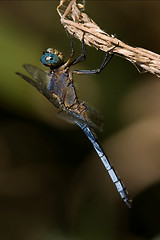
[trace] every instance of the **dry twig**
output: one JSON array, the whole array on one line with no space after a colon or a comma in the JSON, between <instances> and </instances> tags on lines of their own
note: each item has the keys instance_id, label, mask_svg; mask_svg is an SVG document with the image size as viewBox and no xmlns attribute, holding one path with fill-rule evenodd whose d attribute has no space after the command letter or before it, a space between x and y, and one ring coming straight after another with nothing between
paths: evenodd
<instances>
[{"instance_id":1,"label":"dry twig","mask_svg":"<svg viewBox=\"0 0 160 240\"><path fill-rule=\"evenodd\" d=\"M84 5L79 3L78 4L78 0L61 0L60 5L56 8L61 18L61 22L65 28L70 34L74 34L74 36L81 40L82 38L83 32L85 32L85 36L84 39L86 44L106 52L118 44L118 46L114 49L114 53L118 54L130 61L137 66L138 66L144 70L157 75L160 78L160 55L157 54L145 49L138 47L132 47L124 43L120 40L106 33L102 30L99 27L86 13L82 12Z\"/></svg>"}]
</instances>

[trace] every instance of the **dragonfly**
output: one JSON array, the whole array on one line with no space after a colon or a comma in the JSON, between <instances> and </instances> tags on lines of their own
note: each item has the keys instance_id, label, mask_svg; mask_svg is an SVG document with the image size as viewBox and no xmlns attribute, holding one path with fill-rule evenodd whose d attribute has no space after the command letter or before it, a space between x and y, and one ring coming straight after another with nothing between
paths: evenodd
<instances>
[{"instance_id":1,"label":"dragonfly","mask_svg":"<svg viewBox=\"0 0 160 240\"><path fill-rule=\"evenodd\" d=\"M82 52L80 56L73 60L74 53L74 49L73 36L71 42L71 52L68 60L66 62L64 59L64 55L60 52L54 48L49 48L43 52L43 54L40 60L44 66L49 67L49 71L46 72L35 66L30 64L24 64L23 66L25 70L29 73L31 77L29 77L21 73L17 72L15 73L25 80L34 87L50 101L53 105L59 109L58 115L62 118L73 123L76 123L83 131L92 144L94 148L101 160L116 188L121 197L130 209L132 205L132 201L125 186L111 163L108 158L100 144L97 137L97 131L101 129L102 123L101 117L97 110L89 106L84 102L80 102L77 95L74 85L73 78L73 74L89 75L96 74L100 73L110 61L114 54L113 50L116 46L111 48L110 50L106 52L104 59L100 67L96 69L90 70L71 70L70 67L81 62L86 59L86 50L84 40L84 33L82 39Z\"/></svg>"}]
</instances>

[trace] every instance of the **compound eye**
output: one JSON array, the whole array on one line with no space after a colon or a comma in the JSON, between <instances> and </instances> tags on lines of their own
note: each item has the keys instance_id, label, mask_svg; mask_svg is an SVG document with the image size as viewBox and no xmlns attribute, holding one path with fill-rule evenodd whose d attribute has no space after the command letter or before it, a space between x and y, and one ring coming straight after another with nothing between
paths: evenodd
<instances>
[{"instance_id":1,"label":"compound eye","mask_svg":"<svg viewBox=\"0 0 160 240\"><path fill-rule=\"evenodd\" d=\"M41 63L46 66L54 68L59 66L63 64L62 60L55 54L51 53L46 53L45 51L45 53L41 58Z\"/></svg>"}]
</instances>

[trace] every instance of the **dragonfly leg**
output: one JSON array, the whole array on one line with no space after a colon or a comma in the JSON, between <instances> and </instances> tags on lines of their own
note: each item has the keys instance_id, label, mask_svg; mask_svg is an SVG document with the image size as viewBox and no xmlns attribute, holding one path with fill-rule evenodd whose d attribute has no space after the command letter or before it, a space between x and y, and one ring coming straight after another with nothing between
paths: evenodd
<instances>
[{"instance_id":1,"label":"dragonfly leg","mask_svg":"<svg viewBox=\"0 0 160 240\"><path fill-rule=\"evenodd\" d=\"M70 67L72 65L74 65L81 62L85 60L86 56L86 50L84 41L84 37L85 33L83 33L82 40L82 52L80 56L75 59L75 60L70 63Z\"/></svg>"},{"instance_id":2,"label":"dragonfly leg","mask_svg":"<svg viewBox=\"0 0 160 240\"><path fill-rule=\"evenodd\" d=\"M64 65L64 67L69 67L71 65L71 61L74 55L74 42L73 44L74 33L71 39L71 52L68 60L67 61ZM72 60L72 62L73 62L73 61Z\"/></svg>"},{"instance_id":3,"label":"dragonfly leg","mask_svg":"<svg viewBox=\"0 0 160 240\"><path fill-rule=\"evenodd\" d=\"M73 59L72 58L74 55L74 43L73 38L74 40L74 33L71 39L71 51L69 59Z\"/></svg>"},{"instance_id":4,"label":"dragonfly leg","mask_svg":"<svg viewBox=\"0 0 160 240\"><path fill-rule=\"evenodd\" d=\"M74 73L83 75L86 75L97 74L101 72L110 61L114 55L114 52L111 53L111 55L110 52L114 50L113 49L117 47L117 45L115 46L108 51L107 52L103 61L100 67L101 68L99 68L92 70L75 70L71 72ZM110 54L110 56L108 55Z\"/></svg>"}]
</instances>

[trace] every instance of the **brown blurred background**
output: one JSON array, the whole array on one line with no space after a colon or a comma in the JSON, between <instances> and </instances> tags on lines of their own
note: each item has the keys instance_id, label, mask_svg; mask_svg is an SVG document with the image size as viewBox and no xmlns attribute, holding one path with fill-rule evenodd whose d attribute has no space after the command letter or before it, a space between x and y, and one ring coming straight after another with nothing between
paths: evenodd
<instances>
[{"instance_id":1,"label":"brown blurred background","mask_svg":"<svg viewBox=\"0 0 160 240\"><path fill-rule=\"evenodd\" d=\"M55 47L64 53L67 59L70 51L70 38L63 28L56 10L59 1L0 1L0 8L0 116L0 239L7 240L48 240L111 239L129 239L133 240L160 239L160 83L160 79L148 73L140 74L132 64L119 57L115 56L110 64L100 75L92 76L76 76L75 81L79 97L99 109L104 117L104 131L99 137L107 154L126 185L134 201L132 209L128 209L120 198L103 166L88 140L79 128L60 119L56 116L57 110L41 95L31 86L17 76L16 71L24 72L22 63L30 63L45 69L39 61L43 50L49 47ZM159 45L160 33L159 29L160 17L160 1L86 1L86 12L100 27L110 34L115 34L118 38L132 46L138 46L159 53ZM93 69L100 65L104 56L103 52L87 47L87 60L75 68L84 69ZM75 39L76 54L79 55L81 51L81 43Z\"/></svg>"}]
</instances>

